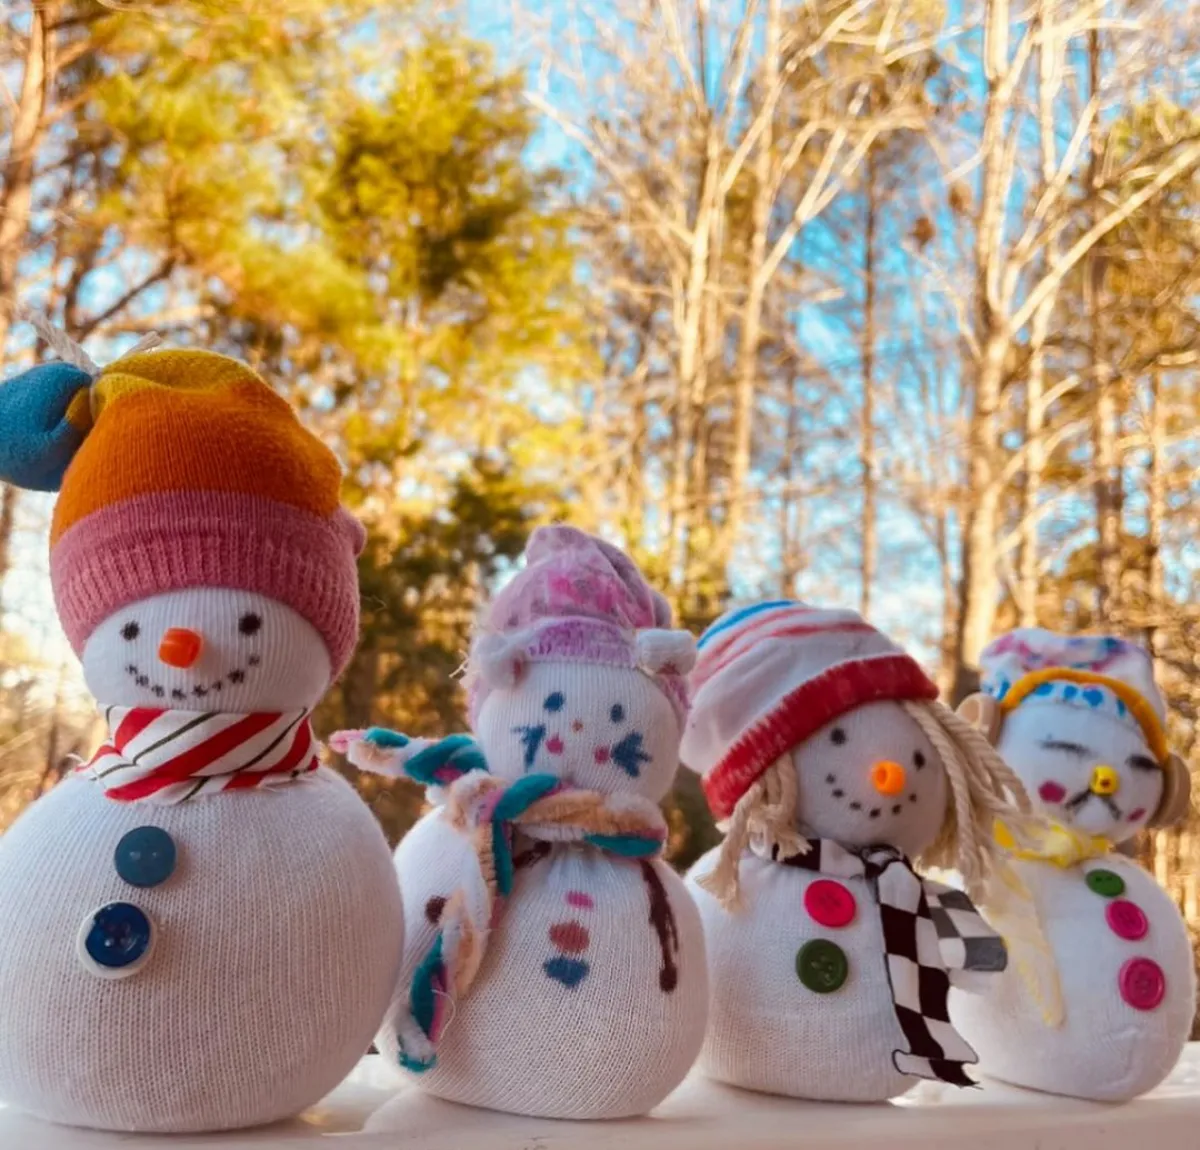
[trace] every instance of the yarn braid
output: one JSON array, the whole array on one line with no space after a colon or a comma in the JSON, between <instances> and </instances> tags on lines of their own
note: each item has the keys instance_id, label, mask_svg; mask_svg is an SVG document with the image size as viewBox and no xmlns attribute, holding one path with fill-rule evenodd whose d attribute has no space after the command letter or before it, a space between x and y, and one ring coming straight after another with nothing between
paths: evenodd
<instances>
[{"instance_id":1,"label":"yarn braid","mask_svg":"<svg viewBox=\"0 0 1200 1150\"><path fill-rule=\"evenodd\" d=\"M951 790L952 804L939 838L921 855L923 864L959 870L969 897L980 902L986 901L986 886L1003 857L993 831L998 818L1015 827L1020 838L1035 821L1027 794L1017 775L1004 761L979 730L939 702L904 702L902 706L930 741L944 765Z\"/></svg>"},{"instance_id":2,"label":"yarn braid","mask_svg":"<svg viewBox=\"0 0 1200 1150\"><path fill-rule=\"evenodd\" d=\"M711 893L729 910L740 906L739 866L742 855L754 840L769 846L778 846L782 855L806 854L810 842L796 830L798 788L793 751L779 758L751 787L738 802L730 818L720 825L725 834L714 870L698 880L701 887Z\"/></svg>"}]
</instances>

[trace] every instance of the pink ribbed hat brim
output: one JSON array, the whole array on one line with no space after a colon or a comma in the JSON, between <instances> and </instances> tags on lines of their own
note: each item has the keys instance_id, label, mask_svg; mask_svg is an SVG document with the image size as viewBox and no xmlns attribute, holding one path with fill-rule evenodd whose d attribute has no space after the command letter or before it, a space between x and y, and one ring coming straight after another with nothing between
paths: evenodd
<instances>
[{"instance_id":1,"label":"pink ribbed hat brim","mask_svg":"<svg viewBox=\"0 0 1200 1150\"><path fill-rule=\"evenodd\" d=\"M347 664L358 639L359 605L356 556L362 545L362 527L345 511L327 520L295 507L238 493L182 491L145 495L109 506L86 517L63 535L51 552L51 578L59 615L72 648L80 654L90 633L105 619L130 604L160 594L194 588L229 588L261 594L290 606L324 637L336 674Z\"/></svg>"}]
</instances>

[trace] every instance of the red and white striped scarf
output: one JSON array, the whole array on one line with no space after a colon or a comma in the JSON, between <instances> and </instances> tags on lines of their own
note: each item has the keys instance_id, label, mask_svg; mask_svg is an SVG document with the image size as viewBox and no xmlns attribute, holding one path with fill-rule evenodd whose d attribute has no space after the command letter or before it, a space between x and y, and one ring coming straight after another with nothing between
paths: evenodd
<instances>
[{"instance_id":1,"label":"red and white striped scarf","mask_svg":"<svg viewBox=\"0 0 1200 1150\"><path fill-rule=\"evenodd\" d=\"M318 768L319 762L308 711L244 714L114 706L105 709L110 738L79 771L102 786L108 798L118 801L147 800L160 803L177 803L205 793L284 783Z\"/></svg>"}]
</instances>

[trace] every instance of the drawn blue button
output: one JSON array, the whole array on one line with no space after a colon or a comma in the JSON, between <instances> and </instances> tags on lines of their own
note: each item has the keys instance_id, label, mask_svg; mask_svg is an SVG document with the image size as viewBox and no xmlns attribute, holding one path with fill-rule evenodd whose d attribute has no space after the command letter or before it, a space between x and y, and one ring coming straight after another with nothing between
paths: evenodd
<instances>
[{"instance_id":1,"label":"drawn blue button","mask_svg":"<svg viewBox=\"0 0 1200 1150\"><path fill-rule=\"evenodd\" d=\"M122 978L137 972L149 957L153 941L153 929L150 919L139 907L129 903L115 902L94 911L83 922L78 939L79 960L95 974L108 978Z\"/></svg>"},{"instance_id":2,"label":"drawn blue button","mask_svg":"<svg viewBox=\"0 0 1200 1150\"><path fill-rule=\"evenodd\" d=\"M176 867L177 857L176 846L171 836L163 829L153 826L143 826L131 830L122 837L115 850L114 861L118 875L129 884L142 889L162 884L172 875Z\"/></svg>"}]
</instances>

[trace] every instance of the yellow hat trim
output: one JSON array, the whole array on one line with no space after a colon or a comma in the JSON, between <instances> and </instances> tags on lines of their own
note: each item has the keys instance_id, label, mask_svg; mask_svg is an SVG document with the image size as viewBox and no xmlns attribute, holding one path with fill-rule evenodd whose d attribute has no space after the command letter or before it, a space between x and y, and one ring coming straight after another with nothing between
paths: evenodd
<instances>
[{"instance_id":1,"label":"yellow hat trim","mask_svg":"<svg viewBox=\"0 0 1200 1150\"><path fill-rule=\"evenodd\" d=\"M1000 704L1002 711L1011 712L1041 684L1053 681L1062 681L1103 686L1110 690L1124 703L1143 731L1147 742L1160 766L1165 766L1170 754L1165 732L1156 712L1147 700L1125 682L1093 672L1063 667L1047 667L1027 674L1014 682Z\"/></svg>"}]
</instances>

